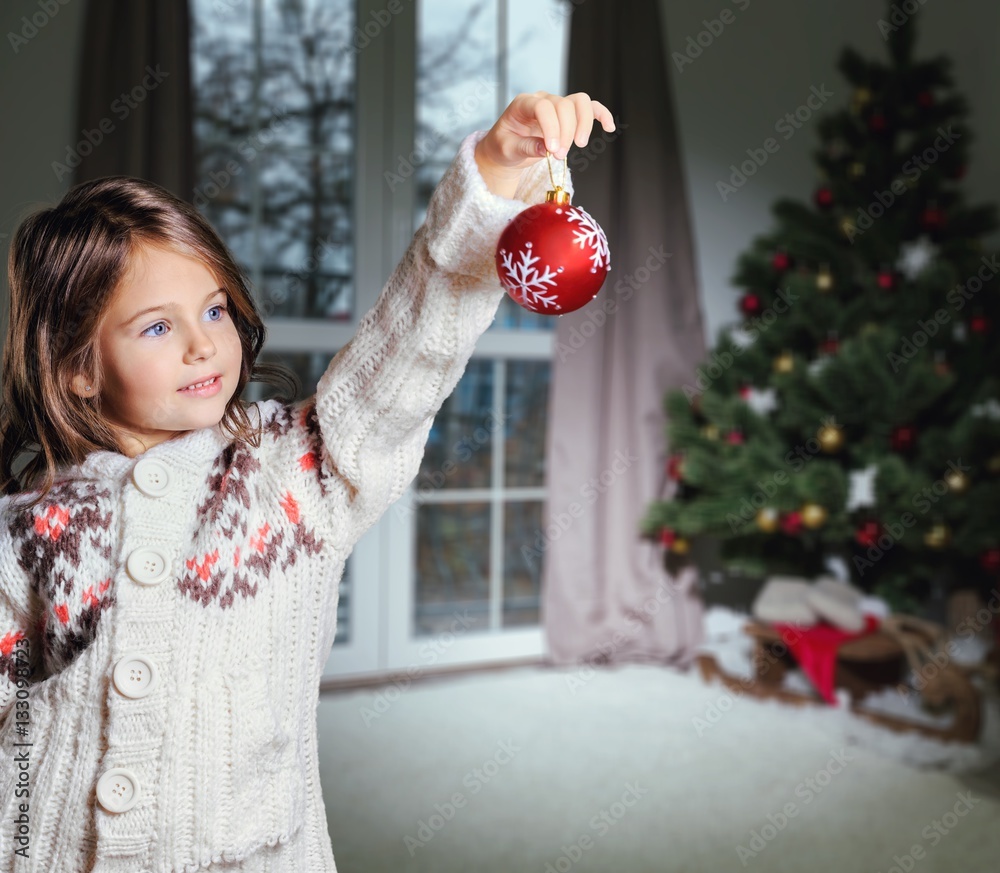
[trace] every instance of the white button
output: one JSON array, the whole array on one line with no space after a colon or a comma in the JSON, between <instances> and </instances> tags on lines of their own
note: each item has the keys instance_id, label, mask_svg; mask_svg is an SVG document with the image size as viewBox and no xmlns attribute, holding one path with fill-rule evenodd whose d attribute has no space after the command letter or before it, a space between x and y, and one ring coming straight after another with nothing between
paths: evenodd
<instances>
[{"instance_id":1,"label":"white button","mask_svg":"<svg viewBox=\"0 0 1000 873\"><path fill-rule=\"evenodd\" d=\"M162 497L171 491L171 477L169 469L162 461L151 459L141 459L134 465L132 473L133 480L138 488L147 495L153 497Z\"/></svg>"},{"instance_id":2,"label":"white button","mask_svg":"<svg viewBox=\"0 0 1000 873\"><path fill-rule=\"evenodd\" d=\"M112 768L104 773L100 778L96 788L97 800L106 811L113 813L118 813L126 811L134 806L138 800L139 790L139 781L133 772L125 768Z\"/></svg>"},{"instance_id":3,"label":"white button","mask_svg":"<svg viewBox=\"0 0 1000 873\"><path fill-rule=\"evenodd\" d=\"M116 665L113 674L113 679L115 686L124 696L135 699L145 697L157 686L158 672L155 662L149 657L139 653L129 653L121 658Z\"/></svg>"},{"instance_id":4,"label":"white button","mask_svg":"<svg viewBox=\"0 0 1000 873\"><path fill-rule=\"evenodd\" d=\"M151 547L143 547L135 550L129 555L126 564L126 569L131 578L140 584L151 585L158 584L168 577L170 561L168 557L162 550Z\"/></svg>"}]
</instances>

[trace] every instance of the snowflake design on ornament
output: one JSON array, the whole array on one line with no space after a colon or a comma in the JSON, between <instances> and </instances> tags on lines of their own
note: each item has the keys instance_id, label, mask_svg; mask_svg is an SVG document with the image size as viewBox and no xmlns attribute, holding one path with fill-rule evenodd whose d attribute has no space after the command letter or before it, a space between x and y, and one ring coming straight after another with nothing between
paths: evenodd
<instances>
[{"instance_id":1,"label":"snowflake design on ornament","mask_svg":"<svg viewBox=\"0 0 1000 873\"><path fill-rule=\"evenodd\" d=\"M514 262L515 254L501 248L501 255L503 268L511 285L516 286L514 290L521 301L531 304L549 306L559 310L560 306L555 296L546 296L545 291L557 285L557 274L563 272L562 266L555 272L546 264L543 274L535 265L541 258L532 255L532 242L527 242L524 249L516 253L520 261Z\"/></svg>"},{"instance_id":2,"label":"snowflake design on ornament","mask_svg":"<svg viewBox=\"0 0 1000 873\"><path fill-rule=\"evenodd\" d=\"M579 229L574 229L575 241L582 248L591 247L592 251L590 258L593 262L592 273L602 267L610 268L610 254L606 236L600 227L588 213L576 207L569 207L567 220L571 222L579 222L581 226Z\"/></svg>"}]
</instances>

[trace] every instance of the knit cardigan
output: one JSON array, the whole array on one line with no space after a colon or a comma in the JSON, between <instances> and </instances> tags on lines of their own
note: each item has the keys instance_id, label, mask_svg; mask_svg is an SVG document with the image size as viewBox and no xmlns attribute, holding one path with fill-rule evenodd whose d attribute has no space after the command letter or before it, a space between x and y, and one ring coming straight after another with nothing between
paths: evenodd
<instances>
[{"instance_id":1,"label":"knit cardigan","mask_svg":"<svg viewBox=\"0 0 1000 873\"><path fill-rule=\"evenodd\" d=\"M332 873L336 870L319 778L316 713L320 679L335 637L339 582L351 548L415 479L434 416L457 383L503 295L494 266L495 243L507 222L550 188L545 159L525 170L513 200L496 196L485 186L472 154L484 131L469 134L432 196L425 221L352 340L333 357L311 398L290 403L273 400L248 405L248 412L261 429L260 448L229 440L217 426L184 433L135 457L102 450L60 470L56 487L35 510L20 505L21 494L0 498L0 872L165 873L221 869L278 873Z\"/></svg>"}]
</instances>

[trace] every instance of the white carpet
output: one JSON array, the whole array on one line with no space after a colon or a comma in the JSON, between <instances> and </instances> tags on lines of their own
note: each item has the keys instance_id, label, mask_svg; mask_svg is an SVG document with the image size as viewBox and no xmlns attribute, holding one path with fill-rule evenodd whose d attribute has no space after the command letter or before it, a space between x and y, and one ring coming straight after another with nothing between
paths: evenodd
<instances>
[{"instance_id":1,"label":"white carpet","mask_svg":"<svg viewBox=\"0 0 1000 873\"><path fill-rule=\"evenodd\" d=\"M950 766L965 762L966 773L921 770L905 762L908 739L825 708L797 708L731 696L718 686L704 686L694 671L684 674L658 667L635 665L591 672L525 669L416 684L387 702L376 689L325 695L319 705L322 780L338 873L575 871L685 873L721 873L751 868L769 873L994 873L1000 865L1000 765L989 766L993 736L1000 740L995 710L990 710L988 754L966 749ZM721 715L700 731L714 705Z\"/></svg>"}]
</instances>

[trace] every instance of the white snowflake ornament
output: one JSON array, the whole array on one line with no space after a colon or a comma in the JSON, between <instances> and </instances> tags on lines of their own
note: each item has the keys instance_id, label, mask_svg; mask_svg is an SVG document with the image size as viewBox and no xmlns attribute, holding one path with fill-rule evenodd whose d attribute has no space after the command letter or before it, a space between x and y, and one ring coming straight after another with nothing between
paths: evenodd
<instances>
[{"instance_id":1,"label":"white snowflake ornament","mask_svg":"<svg viewBox=\"0 0 1000 873\"><path fill-rule=\"evenodd\" d=\"M918 276L937 255L938 249L931 241L927 235L923 235L915 240L904 243L900 246L900 255L896 265L897 269L912 280Z\"/></svg>"},{"instance_id":2,"label":"white snowflake ornament","mask_svg":"<svg viewBox=\"0 0 1000 873\"><path fill-rule=\"evenodd\" d=\"M874 483L878 468L873 464L860 470L850 471L849 476L849 492L845 509L849 512L859 508L870 507L875 505Z\"/></svg>"}]
</instances>

